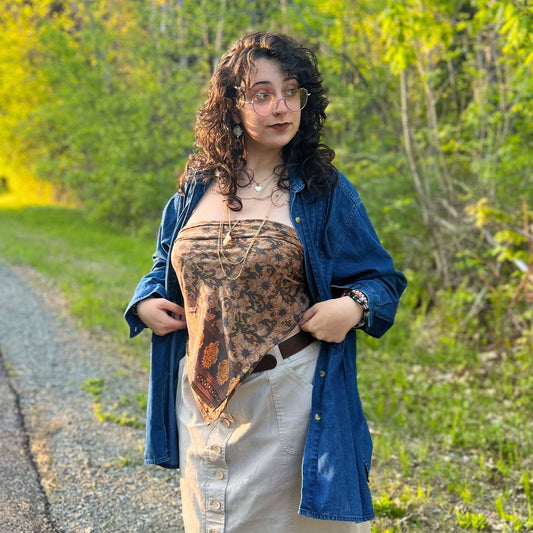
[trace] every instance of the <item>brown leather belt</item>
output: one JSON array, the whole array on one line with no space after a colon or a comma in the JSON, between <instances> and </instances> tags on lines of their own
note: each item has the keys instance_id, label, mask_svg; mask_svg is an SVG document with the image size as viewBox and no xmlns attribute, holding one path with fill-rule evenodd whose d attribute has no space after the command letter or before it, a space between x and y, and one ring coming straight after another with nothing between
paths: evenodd
<instances>
[{"instance_id":1,"label":"brown leather belt","mask_svg":"<svg viewBox=\"0 0 533 533\"><path fill-rule=\"evenodd\" d=\"M316 340L310 333L300 330L300 331L277 345L284 360L291 356L300 351ZM259 362L251 373L254 373L272 369L276 367L277 361L274 355L267 353Z\"/></svg>"}]
</instances>

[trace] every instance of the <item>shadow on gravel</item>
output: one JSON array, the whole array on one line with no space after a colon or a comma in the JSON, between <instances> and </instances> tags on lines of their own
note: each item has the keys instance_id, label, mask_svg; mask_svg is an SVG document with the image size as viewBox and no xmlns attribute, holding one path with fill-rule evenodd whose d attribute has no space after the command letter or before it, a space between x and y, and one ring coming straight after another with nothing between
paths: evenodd
<instances>
[{"instance_id":1,"label":"shadow on gravel","mask_svg":"<svg viewBox=\"0 0 533 533\"><path fill-rule=\"evenodd\" d=\"M27 532L58 533L57 529L53 524L50 514L50 506L43 488L41 482L31 449L29 437L20 405L19 395L12 385L2 352L0 347L0 531Z\"/></svg>"}]
</instances>

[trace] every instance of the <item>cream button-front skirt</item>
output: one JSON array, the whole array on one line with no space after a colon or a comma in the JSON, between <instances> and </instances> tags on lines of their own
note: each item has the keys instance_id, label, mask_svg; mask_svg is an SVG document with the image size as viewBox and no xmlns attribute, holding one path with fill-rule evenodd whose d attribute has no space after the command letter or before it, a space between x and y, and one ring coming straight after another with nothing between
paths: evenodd
<instances>
[{"instance_id":1,"label":"cream button-front skirt","mask_svg":"<svg viewBox=\"0 0 533 533\"><path fill-rule=\"evenodd\" d=\"M186 356L181 360L177 399L176 403L181 467L180 478L185 533L370 533L370 524L316 520L298 515L301 487L301 467L311 405L312 382L320 347L318 340L284 361L276 346L271 352L279 362L274 369L252 374L238 386L221 417L210 425L206 425L194 401L186 370Z\"/></svg>"}]
</instances>

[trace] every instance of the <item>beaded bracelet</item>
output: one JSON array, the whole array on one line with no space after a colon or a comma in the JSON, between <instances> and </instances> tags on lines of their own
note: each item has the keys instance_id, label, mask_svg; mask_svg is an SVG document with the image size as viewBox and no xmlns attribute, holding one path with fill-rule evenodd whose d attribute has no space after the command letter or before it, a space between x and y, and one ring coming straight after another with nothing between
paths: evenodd
<instances>
[{"instance_id":1,"label":"beaded bracelet","mask_svg":"<svg viewBox=\"0 0 533 533\"><path fill-rule=\"evenodd\" d=\"M361 329L366 326L370 310L367 296L361 291L356 289L348 289L343 292L342 297L346 296L350 297L353 301L357 303L361 306L363 310L363 314L361 319L359 323L355 325L353 329Z\"/></svg>"}]
</instances>

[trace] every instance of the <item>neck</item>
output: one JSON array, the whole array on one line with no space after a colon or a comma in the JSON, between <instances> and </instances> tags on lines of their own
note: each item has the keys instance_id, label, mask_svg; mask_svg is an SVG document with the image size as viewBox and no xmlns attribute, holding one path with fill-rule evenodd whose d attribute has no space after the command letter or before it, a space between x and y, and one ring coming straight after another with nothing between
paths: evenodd
<instances>
[{"instance_id":1,"label":"neck","mask_svg":"<svg viewBox=\"0 0 533 533\"><path fill-rule=\"evenodd\" d=\"M252 153L248 152L246 155L246 169L251 171L256 179L261 179L273 174L275 168L282 164L283 160L279 151L269 152L261 151L261 153Z\"/></svg>"}]
</instances>

